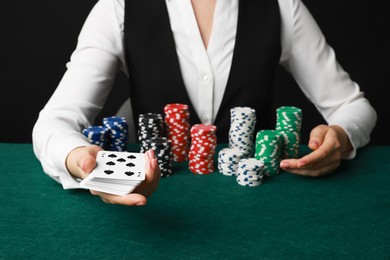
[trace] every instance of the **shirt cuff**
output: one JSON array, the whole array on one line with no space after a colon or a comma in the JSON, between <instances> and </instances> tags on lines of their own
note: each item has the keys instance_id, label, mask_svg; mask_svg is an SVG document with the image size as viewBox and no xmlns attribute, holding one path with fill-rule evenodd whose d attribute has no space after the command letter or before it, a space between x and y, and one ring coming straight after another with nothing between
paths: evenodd
<instances>
[{"instance_id":1,"label":"shirt cuff","mask_svg":"<svg viewBox=\"0 0 390 260\"><path fill-rule=\"evenodd\" d=\"M55 153L53 157L54 168L53 166L51 177L56 177L54 178L57 182L61 183L64 189L72 189L81 188L79 184L81 180L72 175L68 170L66 166L66 159L69 153L76 148L79 147L90 145L89 142L79 137L75 138L66 138L57 144L57 149L55 149Z\"/></svg>"}]
</instances>

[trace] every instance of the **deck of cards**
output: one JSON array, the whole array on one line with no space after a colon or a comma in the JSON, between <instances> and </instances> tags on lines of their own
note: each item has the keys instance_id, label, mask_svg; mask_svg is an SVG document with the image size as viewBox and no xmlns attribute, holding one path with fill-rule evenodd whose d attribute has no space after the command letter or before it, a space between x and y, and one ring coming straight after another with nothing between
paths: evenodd
<instances>
[{"instance_id":1,"label":"deck of cards","mask_svg":"<svg viewBox=\"0 0 390 260\"><path fill-rule=\"evenodd\" d=\"M81 187L94 190L117 195L124 196L132 192L145 178L145 158L143 153L122 152L110 151L99 151L96 160L97 164L94 170L84 180L79 183Z\"/></svg>"}]
</instances>

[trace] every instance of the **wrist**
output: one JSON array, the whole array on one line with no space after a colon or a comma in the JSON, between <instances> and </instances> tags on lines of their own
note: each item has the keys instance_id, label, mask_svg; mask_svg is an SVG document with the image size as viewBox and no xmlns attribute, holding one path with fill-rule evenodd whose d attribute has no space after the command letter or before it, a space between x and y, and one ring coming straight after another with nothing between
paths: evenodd
<instances>
[{"instance_id":1,"label":"wrist","mask_svg":"<svg viewBox=\"0 0 390 260\"><path fill-rule=\"evenodd\" d=\"M349 137L346 132L341 126L337 125L330 125L331 128L334 129L338 137L341 147L342 155L344 155L352 151L353 149L353 147Z\"/></svg>"}]
</instances>

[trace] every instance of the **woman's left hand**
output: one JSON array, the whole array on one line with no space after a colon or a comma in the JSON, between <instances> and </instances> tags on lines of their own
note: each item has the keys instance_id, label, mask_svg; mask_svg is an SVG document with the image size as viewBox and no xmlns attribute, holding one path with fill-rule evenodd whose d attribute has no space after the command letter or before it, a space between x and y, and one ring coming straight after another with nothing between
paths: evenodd
<instances>
[{"instance_id":1,"label":"woman's left hand","mask_svg":"<svg viewBox=\"0 0 390 260\"><path fill-rule=\"evenodd\" d=\"M340 164L342 155L352 150L352 146L348 136L340 126L334 125L329 126L325 125L320 125L311 130L310 139L308 145L309 148L313 150L310 154L298 159L285 159L281 161L280 166L281 170L295 174L314 177L317 177L329 174L336 170Z\"/></svg>"}]
</instances>

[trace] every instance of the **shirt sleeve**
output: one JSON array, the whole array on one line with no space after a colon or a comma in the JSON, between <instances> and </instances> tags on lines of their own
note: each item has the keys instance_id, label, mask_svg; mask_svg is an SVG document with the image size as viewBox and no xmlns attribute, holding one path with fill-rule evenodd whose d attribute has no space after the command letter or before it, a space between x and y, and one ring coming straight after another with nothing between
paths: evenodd
<instances>
[{"instance_id":1,"label":"shirt sleeve","mask_svg":"<svg viewBox=\"0 0 390 260\"><path fill-rule=\"evenodd\" d=\"M114 82L117 72L124 67L122 33L123 35L123 1L115 0L99 0L88 15L79 35L76 48L72 54L69 61L66 65L66 70L59 84L50 99L40 112L37 120L33 128L32 135L34 153L42 165L44 172L62 185L64 189L79 188L79 181L68 172L65 164L66 158L70 151L81 146L89 145L88 140L81 134L84 128L94 123L94 119L102 108Z\"/></svg>"},{"instance_id":2,"label":"shirt sleeve","mask_svg":"<svg viewBox=\"0 0 390 260\"><path fill-rule=\"evenodd\" d=\"M355 158L356 150L369 142L371 133L376 123L377 117L376 112L369 102L365 97L358 84L352 80L350 76L337 61L335 53L333 49L327 42L319 27L307 8L300 0L280 0L282 20L282 47L281 63L291 74L307 98L312 102L329 125L339 125L344 129L349 137L354 149L349 154L345 155L345 159Z\"/></svg>"}]
</instances>

